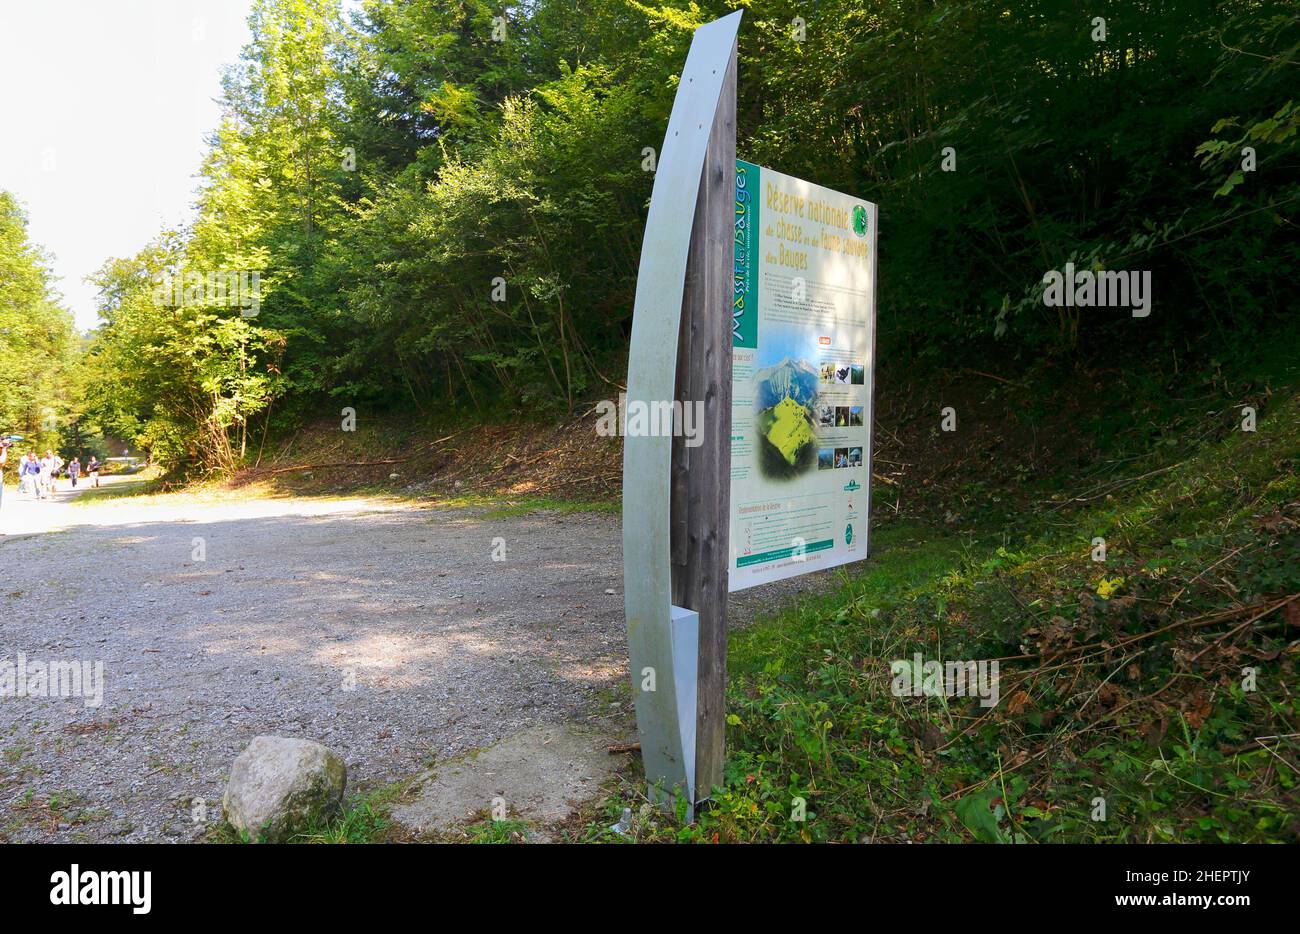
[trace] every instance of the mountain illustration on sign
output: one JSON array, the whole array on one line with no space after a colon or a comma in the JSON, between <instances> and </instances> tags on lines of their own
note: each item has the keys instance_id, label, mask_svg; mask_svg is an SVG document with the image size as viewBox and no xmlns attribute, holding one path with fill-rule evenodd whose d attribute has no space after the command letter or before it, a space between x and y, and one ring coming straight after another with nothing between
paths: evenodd
<instances>
[{"instance_id":1,"label":"mountain illustration on sign","mask_svg":"<svg viewBox=\"0 0 1300 934\"><path fill-rule=\"evenodd\" d=\"M813 410L818 388L818 374L816 369L805 361L786 358L775 364L757 371L754 378L755 388L756 425L759 437L758 463L762 473L772 479L791 479L816 466L817 442Z\"/></svg>"},{"instance_id":2,"label":"mountain illustration on sign","mask_svg":"<svg viewBox=\"0 0 1300 934\"><path fill-rule=\"evenodd\" d=\"M801 406L810 407L818 392L818 371L807 362L786 357L775 365L758 370L754 375L757 411L763 411L776 405L783 399L790 397Z\"/></svg>"}]
</instances>

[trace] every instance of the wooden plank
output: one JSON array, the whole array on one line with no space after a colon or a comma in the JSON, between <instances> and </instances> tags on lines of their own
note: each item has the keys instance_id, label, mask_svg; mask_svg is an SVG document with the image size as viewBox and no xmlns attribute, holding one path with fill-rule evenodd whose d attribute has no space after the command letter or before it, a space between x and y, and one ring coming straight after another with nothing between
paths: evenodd
<instances>
[{"instance_id":1,"label":"wooden plank","mask_svg":"<svg viewBox=\"0 0 1300 934\"><path fill-rule=\"evenodd\" d=\"M680 436L673 443L672 589L673 603L699 613L700 631L696 748L696 799L704 801L723 780L725 721L731 423L732 295L734 263L734 208L737 51L733 45L709 143L695 211L684 292L675 397L686 405L703 402L703 422L693 425L703 443L691 449Z\"/></svg>"}]
</instances>

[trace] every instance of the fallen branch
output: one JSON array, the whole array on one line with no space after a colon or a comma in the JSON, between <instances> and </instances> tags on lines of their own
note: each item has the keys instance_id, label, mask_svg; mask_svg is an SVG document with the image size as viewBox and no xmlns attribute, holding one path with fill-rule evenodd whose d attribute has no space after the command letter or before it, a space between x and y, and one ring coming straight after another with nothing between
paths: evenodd
<instances>
[{"instance_id":1,"label":"fallen branch","mask_svg":"<svg viewBox=\"0 0 1300 934\"><path fill-rule=\"evenodd\" d=\"M1187 582L1174 596L1165 606L1172 607L1186 590L1199 579L1212 570L1242 551L1247 546L1241 546L1233 550L1208 567L1201 571Z\"/></svg>"},{"instance_id":2,"label":"fallen branch","mask_svg":"<svg viewBox=\"0 0 1300 934\"><path fill-rule=\"evenodd\" d=\"M606 481L618 478L621 474L612 474L608 475L595 475L562 480L550 485L552 487L564 486L573 483L577 483L589 481Z\"/></svg>"},{"instance_id":3,"label":"fallen branch","mask_svg":"<svg viewBox=\"0 0 1300 934\"><path fill-rule=\"evenodd\" d=\"M1191 661L1194 662L1211 649L1221 644L1264 616L1290 603L1300 597L1299 592L1261 610L1228 632L1220 636L1207 647L1192 657Z\"/></svg>"},{"instance_id":4,"label":"fallen branch","mask_svg":"<svg viewBox=\"0 0 1300 934\"><path fill-rule=\"evenodd\" d=\"M1006 384L1012 384L1012 381L996 375L971 368L967 368L968 372L973 374L982 376L993 379Z\"/></svg>"},{"instance_id":5,"label":"fallen branch","mask_svg":"<svg viewBox=\"0 0 1300 934\"><path fill-rule=\"evenodd\" d=\"M1093 488L1084 496L1071 498L1052 505L1052 511L1058 511L1073 503L1085 503L1109 494L1124 486L1177 469L1188 462L1179 462L1181 463L1166 466L1141 475L1110 482Z\"/></svg>"},{"instance_id":6,"label":"fallen branch","mask_svg":"<svg viewBox=\"0 0 1300 934\"><path fill-rule=\"evenodd\" d=\"M263 475L271 475L302 470L311 470L350 467L362 467L388 465L405 462L411 459L414 455L400 458L361 462L356 461L310 464L278 468L266 471L257 471Z\"/></svg>"}]
</instances>

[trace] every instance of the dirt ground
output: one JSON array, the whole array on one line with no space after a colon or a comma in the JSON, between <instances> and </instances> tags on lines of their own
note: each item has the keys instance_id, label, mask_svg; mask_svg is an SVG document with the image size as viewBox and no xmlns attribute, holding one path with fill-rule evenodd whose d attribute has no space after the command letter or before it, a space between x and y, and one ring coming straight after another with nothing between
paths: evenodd
<instances>
[{"instance_id":1,"label":"dirt ground","mask_svg":"<svg viewBox=\"0 0 1300 934\"><path fill-rule=\"evenodd\" d=\"M254 735L271 734L315 739L335 749L348 763L350 788L370 788L419 775L430 766L559 724L578 727L597 742L625 739L634 725L625 668L619 520L609 513L549 511L500 516L479 508L436 508L380 497L265 496L244 490L84 501L26 502L10 486L0 517L0 664L14 664L19 652L32 662L102 662L103 703L84 697L0 697L0 841L180 841L200 839L217 814L231 762ZM730 616L737 625L819 581L815 577L738 594Z\"/></svg>"}]
</instances>

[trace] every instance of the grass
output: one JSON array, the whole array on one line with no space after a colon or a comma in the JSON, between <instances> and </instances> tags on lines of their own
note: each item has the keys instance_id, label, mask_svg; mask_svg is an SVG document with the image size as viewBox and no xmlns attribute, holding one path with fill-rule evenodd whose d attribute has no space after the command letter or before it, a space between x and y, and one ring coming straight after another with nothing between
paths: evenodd
<instances>
[{"instance_id":1,"label":"grass","mask_svg":"<svg viewBox=\"0 0 1300 934\"><path fill-rule=\"evenodd\" d=\"M621 501L581 501L563 500L545 496L511 497L507 499L497 498L488 498L488 503L494 502L499 505L489 505L488 511L484 513L484 518L491 519L523 515L541 511L563 514L590 513L619 514L622 508Z\"/></svg>"},{"instance_id":2,"label":"grass","mask_svg":"<svg viewBox=\"0 0 1300 934\"><path fill-rule=\"evenodd\" d=\"M1254 434L1239 431L1234 421L1193 441L1156 447L1153 457L1130 459L1081 485L1043 477L1043 507L1009 525L991 504L954 525L916 521L883 526L874 532L872 560L842 573L838 586L734 633L730 643L726 782L692 827L643 811L634 836L652 841L1294 842L1300 834L1300 698L1295 693L1300 617L1300 395L1275 390ZM891 663L916 654L935 660L1001 660L1000 702L989 711L971 697L895 696ZM586 837L593 840L626 807L643 803L636 775L589 819Z\"/></svg>"},{"instance_id":3,"label":"grass","mask_svg":"<svg viewBox=\"0 0 1300 934\"><path fill-rule=\"evenodd\" d=\"M357 796L346 805L340 813L328 819L316 821L312 825L290 838L289 843L321 844L362 843L380 842L390 828L389 810L396 795L396 788L391 785L377 791Z\"/></svg>"},{"instance_id":4,"label":"grass","mask_svg":"<svg viewBox=\"0 0 1300 934\"><path fill-rule=\"evenodd\" d=\"M427 492L414 492L377 485L355 487L347 493L331 494L310 494L310 499L339 500L369 497L386 500L396 503L410 503L430 508L483 510L482 519L494 519L521 516L539 512L548 512L560 514L589 513L615 514L621 512L621 500L570 500L535 494L461 494L453 496L432 495ZM252 491L257 487L246 487ZM280 492L273 495L286 495Z\"/></svg>"},{"instance_id":5,"label":"grass","mask_svg":"<svg viewBox=\"0 0 1300 934\"><path fill-rule=\"evenodd\" d=\"M416 504L431 508L483 510L483 519L496 519L545 512L561 514L588 513L618 513L622 508L619 500L573 500L533 494L467 494L452 496L432 496L377 484L352 488L345 492L314 492L310 494L292 494L263 481L248 483L232 489L219 480L190 483L181 488L169 489L162 477L153 472L145 472L138 481L84 490L72 501L72 505L92 505L111 500L130 499L139 505L163 505L182 497L202 504L267 498L280 499L291 497L326 502L347 501L365 497L395 504Z\"/></svg>"},{"instance_id":6,"label":"grass","mask_svg":"<svg viewBox=\"0 0 1300 934\"><path fill-rule=\"evenodd\" d=\"M290 837L286 842L296 844L359 844L384 842L392 830L390 813L393 806L399 799L404 785L400 782L352 795L337 812L331 815L314 817L308 824ZM248 833L236 830L223 821L213 827L208 836L209 842L222 843L249 843Z\"/></svg>"},{"instance_id":7,"label":"grass","mask_svg":"<svg viewBox=\"0 0 1300 934\"><path fill-rule=\"evenodd\" d=\"M159 471L154 468L147 468L128 479L108 486L93 487L83 477L77 490L78 495L71 502L75 505L84 505L128 497L145 496L152 496L165 492L164 482Z\"/></svg>"},{"instance_id":8,"label":"grass","mask_svg":"<svg viewBox=\"0 0 1300 934\"><path fill-rule=\"evenodd\" d=\"M504 819L494 819L488 818L470 824L464 828L464 841L473 844L507 844L524 842L530 829L529 824L521 820L508 818Z\"/></svg>"},{"instance_id":9,"label":"grass","mask_svg":"<svg viewBox=\"0 0 1300 934\"><path fill-rule=\"evenodd\" d=\"M433 508L485 510L483 518L490 519L520 516L542 511L562 514L581 513L620 513L622 507L620 499L586 500L565 499L541 494L466 493L453 495L431 493L425 490L416 491L377 484L357 486L345 494L329 494L324 498L352 498L358 496L370 496L417 504ZM312 494L312 498L320 498L320 494Z\"/></svg>"}]
</instances>

